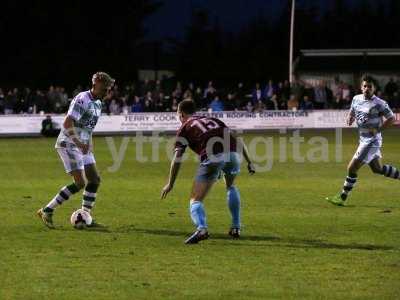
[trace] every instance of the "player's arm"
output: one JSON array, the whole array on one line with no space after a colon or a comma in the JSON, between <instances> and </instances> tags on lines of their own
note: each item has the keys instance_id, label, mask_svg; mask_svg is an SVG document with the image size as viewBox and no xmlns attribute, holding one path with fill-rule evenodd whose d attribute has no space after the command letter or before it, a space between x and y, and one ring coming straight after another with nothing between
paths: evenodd
<instances>
[{"instance_id":1,"label":"player's arm","mask_svg":"<svg viewBox=\"0 0 400 300\"><path fill-rule=\"evenodd\" d=\"M355 114L350 112L346 120L346 124L349 126L350 126L354 123L355 119Z\"/></svg>"},{"instance_id":2,"label":"player's arm","mask_svg":"<svg viewBox=\"0 0 400 300\"><path fill-rule=\"evenodd\" d=\"M393 112L387 103L385 103L382 107L381 113L385 119L381 127L380 126L380 131L381 131L392 126L394 126L393 125L395 121L395 116Z\"/></svg>"},{"instance_id":3,"label":"player's arm","mask_svg":"<svg viewBox=\"0 0 400 300\"><path fill-rule=\"evenodd\" d=\"M165 199L167 195L173 188L178 174L180 169L181 164L181 160L183 153L178 150L174 152L174 156L171 162L168 182L164 187L161 194L161 199Z\"/></svg>"},{"instance_id":4,"label":"player's arm","mask_svg":"<svg viewBox=\"0 0 400 300\"><path fill-rule=\"evenodd\" d=\"M247 167L249 172L251 175L255 173L255 169L254 165L251 160L250 157L247 146L241 137L237 137L232 134L236 139L237 143L237 147L238 145L239 149L242 149L243 156L245 159L247 163Z\"/></svg>"},{"instance_id":5,"label":"player's arm","mask_svg":"<svg viewBox=\"0 0 400 300\"><path fill-rule=\"evenodd\" d=\"M168 182L164 187L162 190L161 195L161 199L165 199L168 193L173 189L180 167L183 155L185 151L188 144L187 140L183 131L185 129L181 128L178 132L176 138L174 154L173 158L171 162L169 175Z\"/></svg>"},{"instance_id":6,"label":"player's arm","mask_svg":"<svg viewBox=\"0 0 400 300\"><path fill-rule=\"evenodd\" d=\"M387 128L389 128L393 125L395 121L395 117L393 116L391 117L390 117L386 119L385 120L382 125L380 129L381 131Z\"/></svg>"},{"instance_id":7,"label":"player's arm","mask_svg":"<svg viewBox=\"0 0 400 300\"><path fill-rule=\"evenodd\" d=\"M67 115L64 121L63 126L65 130L65 134L70 137L73 143L80 149L81 149L82 153L86 154L87 153L89 149L89 145L87 145L81 142L76 132L74 123L75 121L72 116L68 115Z\"/></svg>"},{"instance_id":8,"label":"player's arm","mask_svg":"<svg viewBox=\"0 0 400 300\"><path fill-rule=\"evenodd\" d=\"M76 131L75 126L75 122L79 121L84 113L85 109L85 104L84 100L78 94L72 101L63 124L65 131L66 135L70 137L73 143L85 154L89 151L89 145L84 144L78 137L79 136Z\"/></svg>"},{"instance_id":9,"label":"player's arm","mask_svg":"<svg viewBox=\"0 0 400 300\"><path fill-rule=\"evenodd\" d=\"M346 124L349 126L350 126L354 123L355 119L355 110L353 105L355 100L353 99L350 110L349 109L349 113L346 120Z\"/></svg>"}]
</instances>

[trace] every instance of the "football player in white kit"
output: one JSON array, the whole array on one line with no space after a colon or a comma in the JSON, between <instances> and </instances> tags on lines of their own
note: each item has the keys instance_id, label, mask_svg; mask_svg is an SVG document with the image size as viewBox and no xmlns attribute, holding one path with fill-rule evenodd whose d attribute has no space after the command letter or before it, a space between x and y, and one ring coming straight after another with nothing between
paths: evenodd
<instances>
[{"instance_id":1,"label":"football player in white kit","mask_svg":"<svg viewBox=\"0 0 400 300\"><path fill-rule=\"evenodd\" d=\"M359 131L359 145L355 154L349 164L347 169L348 173L344 183L343 189L341 193L331 198L326 198L330 203L340 206L344 206L347 197L353 188L357 180L357 172L364 164L368 164L374 173L383 175L390 178L396 179L400 179L400 171L393 166L389 165L382 165L381 160L382 156L381 152L382 142L382 136L381 132L385 129L393 125L395 119L392 111L386 102L374 95L375 87L373 78L369 76L363 76L361 86L362 94L356 95L353 99L347 121L347 125L351 126L355 120Z\"/></svg>"},{"instance_id":2,"label":"football player in white kit","mask_svg":"<svg viewBox=\"0 0 400 300\"><path fill-rule=\"evenodd\" d=\"M115 81L111 76L104 72L96 72L92 78L92 88L87 91L79 93L72 101L63 123L62 129L57 139L55 147L64 165L65 171L73 177L74 182L61 188L57 195L44 207L38 210L37 214L48 228L54 228L53 220L52 216L55 209L74 194L84 188L82 204L82 208L90 213L94 205L96 198L96 193L100 183L100 178L97 171L95 159L92 150L92 133L101 114L102 106L101 101L108 91L113 85ZM98 223L93 223L94 227Z\"/></svg>"}]
</instances>

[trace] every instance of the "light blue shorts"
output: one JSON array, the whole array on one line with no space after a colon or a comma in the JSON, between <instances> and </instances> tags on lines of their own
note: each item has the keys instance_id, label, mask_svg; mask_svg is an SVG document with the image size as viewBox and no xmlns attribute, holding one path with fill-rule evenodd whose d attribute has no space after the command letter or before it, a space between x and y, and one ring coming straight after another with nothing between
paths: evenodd
<instances>
[{"instance_id":1,"label":"light blue shorts","mask_svg":"<svg viewBox=\"0 0 400 300\"><path fill-rule=\"evenodd\" d=\"M233 176L239 174L240 170L240 155L236 152L230 152L228 153L221 153L213 156L212 158L206 159L200 163L196 176L196 181L214 181L220 178L222 174L229 175Z\"/></svg>"}]
</instances>

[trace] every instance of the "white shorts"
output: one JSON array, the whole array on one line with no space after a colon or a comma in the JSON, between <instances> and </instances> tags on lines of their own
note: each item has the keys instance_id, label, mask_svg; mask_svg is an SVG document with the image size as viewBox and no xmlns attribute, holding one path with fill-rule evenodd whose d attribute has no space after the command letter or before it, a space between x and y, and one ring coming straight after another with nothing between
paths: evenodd
<instances>
[{"instance_id":1,"label":"white shorts","mask_svg":"<svg viewBox=\"0 0 400 300\"><path fill-rule=\"evenodd\" d=\"M382 141L380 140L375 140L373 141L360 143L355 154L354 153L353 159L357 159L357 160L366 164L368 164L373 160L377 158L382 158L381 149L382 145Z\"/></svg>"},{"instance_id":2,"label":"white shorts","mask_svg":"<svg viewBox=\"0 0 400 300\"><path fill-rule=\"evenodd\" d=\"M76 149L64 148L58 148L56 149L64 165L64 167L67 173L70 173L71 171L78 170L83 170L85 165L96 164L95 159L93 153L94 152L88 152L87 154L83 154L80 150Z\"/></svg>"}]
</instances>

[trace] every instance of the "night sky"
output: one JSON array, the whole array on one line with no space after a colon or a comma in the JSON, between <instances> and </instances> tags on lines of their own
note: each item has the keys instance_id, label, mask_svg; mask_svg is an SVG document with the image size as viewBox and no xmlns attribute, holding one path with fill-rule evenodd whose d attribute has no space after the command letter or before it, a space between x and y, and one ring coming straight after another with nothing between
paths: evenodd
<instances>
[{"instance_id":1,"label":"night sky","mask_svg":"<svg viewBox=\"0 0 400 300\"><path fill-rule=\"evenodd\" d=\"M257 16L264 16L271 20L275 20L282 12L287 1L279 0L179 0L166 0L161 8L152 15L147 18L145 25L147 30L146 39L153 40L157 40L170 37L177 38L183 38L185 28L190 23L192 10L198 8L205 8L210 12L211 18L217 17L224 30L235 32L239 30ZM334 0L296 0L297 6L309 5L315 3L323 11L331 7ZM352 5L356 5L362 2L362 0L345 0L344 2Z\"/></svg>"},{"instance_id":2,"label":"night sky","mask_svg":"<svg viewBox=\"0 0 400 300\"><path fill-rule=\"evenodd\" d=\"M167 0L160 9L146 20L146 27L148 31L147 39L158 39L168 37L182 38L185 28L189 23L191 19L191 10L198 8L204 8L208 10L212 19L218 17L220 23L224 29L231 31L236 31L253 18L259 15L264 15L273 18L276 12L281 12L285 3L284 1L246 0L221 0L217 1L209 0Z\"/></svg>"},{"instance_id":3,"label":"night sky","mask_svg":"<svg viewBox=\"0 0 400 300\"><path fill-rule=\"evenodd\" d=\"M135 78L138 69L166 67L176 71L181 77L198 75L204 77L200 70L210 72L210 67L215 67L214 73L221 71L221 77L249 74L256 78L267 67L273 73L285 68L288 45L288 32L289 18L285 11L290 0L123 0L105 5L90 1L72 0L60 3L53 0L45 0L26 3L20 0L2 0L3 15L0 19L0 33L3 43L0 49L0 85L45 85L49 82L67 82L73 85L86 79L87 75L99 69L106 70L122 78ZM365 17L354 24L353 19L347 19L340 36L336 35L336 26L335 21L329 23L327 35L332 35L329 39L310 39L316 27L308 24L304 18L296 23L295 38L295 50L306 47L336 48L375 47L375 41L380 39L379 43L380 47L394 47L400 44L400 39L394 30L388 30L384 22L379 22L374 34L361 39L354 39L359 33L358 29L371 23ZM218 38L213 39L205 36L200 45L196 44L202 37L198 35L192 40L187 30L193 19L193 13L200 9L207 12L211 26L217 21L222 29ZM297 20L301 19L301 8L308 12L311 6L318 6L320 11L325 12L337 1L353 6L362 3L368 2L374 6L378 3L399 3L393 0L296 0L298 11ZM253 22L260 25L261 35L247 30L236 36L235 47L226 48L227 32L240 33ZM272 22L285 20L277 27L265 26L259 21L261 17ZM400 14L394 14L388 27L399 28ZM163 44L170 47L160 47L156 40L167 41L168 37L176 39ZM275 62L275 67L264 66L260 61L270 61ZM383 39L381 32L394 35ZM261 32L266 28L273 28L273 32ZM151 3L163 3L159 8ZM169 62L168 66L161 66L165 61ZM185 74L186 70L197 74ZM194 60L199 65L191 65ZM212 33L209 27L205 32ZM248 56L249 61L243 61ZM230 68L234 63L236 68ZM242 59L237 61L239 55Z\"/></svg>"}]
</instances>

